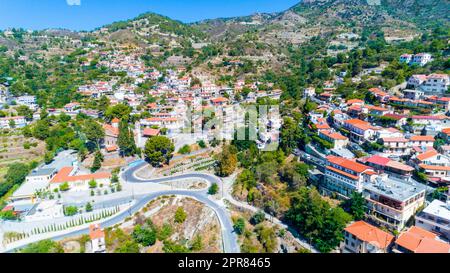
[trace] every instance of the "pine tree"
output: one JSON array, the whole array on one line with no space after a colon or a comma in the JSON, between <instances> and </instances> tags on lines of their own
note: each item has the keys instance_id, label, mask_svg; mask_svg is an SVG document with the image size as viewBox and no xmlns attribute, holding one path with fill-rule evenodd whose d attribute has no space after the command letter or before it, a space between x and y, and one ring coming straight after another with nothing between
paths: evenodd
<instances>
[{"instance_id":1,"label":"pine tree","mask_svg":"<svg viewBox=\"0 0 450 273\"><path fill-rule=\"evenodd\" d=\"M127 121L123 120L120 121L119 128L118 145L123 156L130 156L135 154L136 152L136 143L135 143L133 131L129 128L128 123Z\"/></svg>"},{"instance_id":2,"label":"pine tree","mask_svg":"<svg viewBox=\"0 0 450 273\"><path fill-rule=\"evenodd\" d=\"M95 154L95 156L93 164L91 168L91 172L93 173L100 169L102 164L103 158L103 156L100 151L97 151Z\"/></svg>"}]
</instances>

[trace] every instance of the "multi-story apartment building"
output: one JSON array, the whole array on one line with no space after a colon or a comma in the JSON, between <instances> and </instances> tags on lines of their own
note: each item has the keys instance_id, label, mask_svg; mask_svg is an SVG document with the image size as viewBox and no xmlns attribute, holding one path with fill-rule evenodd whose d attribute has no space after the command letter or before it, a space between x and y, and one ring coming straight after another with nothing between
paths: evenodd
<instances>
[{"instance_id":1,"label":"multi-story apartment building","mask_svg":"<svg viewBox=\"0 0 450 273\"><path fill-rule=\"evenodd\" d=\"M411 149L410 148L409 142L406 138L402 137L385 137L387 138L382 138L382 141L384 145L384 149L383 152L387 154L396 155L400 156L409 154Z\"/></svg>"},{"instance_id":2,"label":"multi-story apartment building","mask_svg":"<svg viewBox=\"0 0 450 273\"><path fill-rule=\"evenodd\" d=\"M373 177L370 182L367 182L362 185L363 189L363 195L368 203L368 210L367 215L370 220L378 225L386 227L390 229L399 231L403 229L408 221L417 211L424 204L425 200L426 187L423 185L411 179L398 179L384 174Z\"/></svg>"},{"instance_id":3,"label":"multi-story apartment building","mask_svg":"<svg viewBox=\"0 0 450 273\"><path fill-rule=\"evenodd\" d=\"M348 198L354 191L361 192L362 190L364 181L370 181L370 176L374 175L376 174L373 169L367 166L348 159L334 156L327 156L328 166L326 166L325 179L321 188L324 193L335 193L344 198Z\"/></svg>"}]
</instances>

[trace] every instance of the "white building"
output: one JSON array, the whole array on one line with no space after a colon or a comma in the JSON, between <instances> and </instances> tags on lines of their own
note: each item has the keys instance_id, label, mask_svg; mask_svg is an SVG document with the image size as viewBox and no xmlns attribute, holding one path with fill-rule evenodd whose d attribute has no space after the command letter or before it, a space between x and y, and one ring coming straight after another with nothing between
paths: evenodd
<instances>
[{"instance_id":1,"label":"white building","mask_svg":"<svg viewBox=\"0 0 450 273\"><path fill-rule=\"evenodd\" d=\"M40 203L35 205L28 213L25 217L25 221L29 222L45 220L64 217L64 214L63 205L58 202L60 201L54 200L50 200L48 201L44 201Z\"/></svg>"},{"instance_id":2,"label":"white building","mask_svg":"<svg viewBox=\"0 0 450 273\"><path fill-rule=\"evenodd\" d=\"M89 226L89 234L91 241L91 249L93 253L105 253L106 249L105 234L103 230L101 229L99 224L94 224Z\"/></svg>"},{"instance_id":3,"label":"white building","mask_svg":"<svg viewBox=\"0 0 450 273\"><path fill-rule=\"evenodd\" d=\"M426 187L423 185L411 179L398 179L385 174L372 177L370 182L364 183L363 188L363 195L368 203L368 210L367 215L371 221L390 229L399 231L403 229L408 221L412 218L419 208L424 205L425 199Z\"/></svg>"},{"instance_id":4,"label":"white building","mask_svg":"<svg viewBox=\"0 0 450 273\"><path fill-rule=\"evenodd\" d=\"M416 225L426 230L439 234L448 239L450 239L450 201L444 202L438 200L434 200L431 204L427 206L424 210L415 217L415 221Z\"/></svg>"},{"instance_id":5,"label":"white building","mask_svg":"<svg viewBox=\"0 0 450 273\"><path fill-rule=\"evenodd\" d=\"M394 236L382 230L363 221L359 221L353 223L345 228L345 239L342 248L342 253L387 253L391 244L392 244L394 240Z\"/></svg>"},{"instance_id":6,"label":"white building","mask_svg":"<svg viewBox=\"0 0 450 273\"><path fill-rule=\"evenodd\" d=\"M418 53L420 54L415 54L412 58L410 62L411 65L416 65L423 66L432 61L432 55L428 53Z\"/></svg>"},{"instance_id":7,"label":"white building","mask_svg":"<svg viewBox=\"0 0 450 273\"><path fill-rule=\"evenodd\" d=\"M23 128L27 125L25 117L21 116L17 116L15 117L8 117L0 118L0 129Z\"/></svg>"}]
</instances>

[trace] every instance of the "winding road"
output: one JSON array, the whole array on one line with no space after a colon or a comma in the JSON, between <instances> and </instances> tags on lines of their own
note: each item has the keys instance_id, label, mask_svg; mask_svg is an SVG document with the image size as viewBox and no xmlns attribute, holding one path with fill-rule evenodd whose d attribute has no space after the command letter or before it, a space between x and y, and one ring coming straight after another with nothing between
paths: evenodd
<instances>
[{"instance_id":1,"label":"winding road","mask_svg":"<svg viewBox=\"0 0 450 273\"><path fill-rule=\"evenodd\" d=\"M128 209L100 223L103 228L110 227L120 223L140 210L144 207L151 201L161 196L174 195L190 197L210 207L216 214L220 222L222 233L223 251L226 253L240 253L240 248L238 242L236 233L234 231L230 217L226 209L210 198L206 189L202 190L163 190L143 195L136 194L135 198L136 202ZM220 185L223 182L217 177L212 175L201 173L192 173L152 179L141 179L136 176L137 171L146 166L147 163L142 161L128 168L121 173L121 179L127 183L164 183L187 179L201 179L206 181L210 184L216 183ZM89 227L48 238L57 241L72 237L74 237L89 233ZM13 252L18 249L23 248L31 242L27 242L23 244L7 250L7 252Z\"/></svg>"},{"instance_id":2,"label":"winding road","mask_svg":"<svg viewBox=\"0 0 450 273\"><path fill-rule=\"evenodd\" d=\"M234 230L233 225L226 209L210 199L206 190L197 191L187 190L173 190L169 191L163 191L149 195L139 200L133 207L137 206L139 208L143 206L151 200L163 195L179 195L193 198L214 210L220 222L222 229L223 248L225 253L239 253L240 249L237 240L237 236ZM191 179L195 178L204 180L211 184L215 183L221 185L222 181L217 177L212 175L201 173L192 173L152 179L144 179L136 177L136 172L146 166L147 162L142 162L122 172L121 178L128 183L163 183L186 179Z\"/></svg>"}]
</instances>

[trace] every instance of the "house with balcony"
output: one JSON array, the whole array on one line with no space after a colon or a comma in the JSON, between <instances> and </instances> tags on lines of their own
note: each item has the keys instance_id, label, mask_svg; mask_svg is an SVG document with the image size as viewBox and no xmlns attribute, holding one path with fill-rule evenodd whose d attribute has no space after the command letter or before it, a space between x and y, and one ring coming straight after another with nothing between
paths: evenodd
<instances>
[{"instance_id":1,"label":"house with balcony","mask_svg":"<svg viewBox=\"0 0 450 273\"><path fill-rule=\"evenodd\" d=\"M383 152L387 154L392 155L400 156L409 155L411 151L410 144L409 140L403 137L386 137L381 139L382 143L384 146Z\"/></svg>"},{"instance_id":2,"label":"house with balcony","mask_svg":"<svg viewBox=\"0 0 450 273\"><path fill-rule=\"evenodd\" d=\"M359 119L352 119L344 121L344 128L349 131L350 135L350 140L360 144L373 137L375 133L375 129L370 123L363 121Z\"/></svg>"},{"instance_id":3,"label":"house with balcony","mask_svg":"<svg viewBox=\"0 0 450 273\"><path fill-rule=\"evenodd\" d=\"M427 135L423 136L419 135L414 135L409 138L410 143L411 147L433 147L434 141L435 143L435 139L433 136Z\"/></svg>"},{"instance_id":4,"label":"house with balcony","mask_svg":"<svg viewBox=\"0 0 450 273\"><path fill-rule=\"evenodd\" d=\"M333 145L332 149L340 149L346 147L349 142L349 139L341 134L330 130L320 130L319 133L319 137L329 142Z\"/></svg>"},{"instance_id":5,"label":"house with balcony","mask_svg":"<svg viewBox=\"0 0 450 273\"><path fill-rule=\"evenodd\" d=\"M446 203L439 200L433 200L426 208L415 217L415 222L416 226L437 234L449 240L450 240L450 201L447 201Z\"/></svg>"},{"instance_id":6,"label":"house with balcony","mask_svg":"<svg viewBox=\"0 0 450 273\"><path fill-rule=\"evenodd\" d=\"M379 226L383 226L389 229L398 231L402 230L410 219L425 202L426 187L418 182L411 179L400 179L383 174L382 175L374 176L367 182L362 185L363 189L363 195L367 202L367 218L372 222Z\"/></svg>"},{"instance_id":7,"label":"house with balcony","mask_svg":"<svg viewBox=\"0 0 450 273\"><path fill-rule=\"evenodd\" d=\"M440 184L441 183L446 183L450 182L450 157L441 154L433 149L431 149L423 153L417 155L411 160L415 165L417 169L422 171L428 176L429 182Z\"/></svg>"},{"instance_id":8,"label":"house with balcony","mask_svg":"<svg viewBox=\"0 0 450 273\"><path fill-rule=\"evenodd\" d=\"M363 221L358 221L351 224L345 228L345 237L343 244L341 248L343 253L389 253L390 248L394 241L394 237L393 235L378 228Z\"/></svg>"},{"instance_id":9,"label":"house with balcony","mask_svg":"<svg viewBox=\"0 0 450 273\"><path fill-rule=\"evenodd\" d=\"M321 185L321 191L326 194L330 194L335 193L340 197L345 199L351 196L354 191L361 192L363 188L362 186L365 181L369 181L371 176L376 174L372 168L349 159L335 156L327 156L327 165L325 169L325 177L324 181Z\"/></svg>"}]
</instances>

